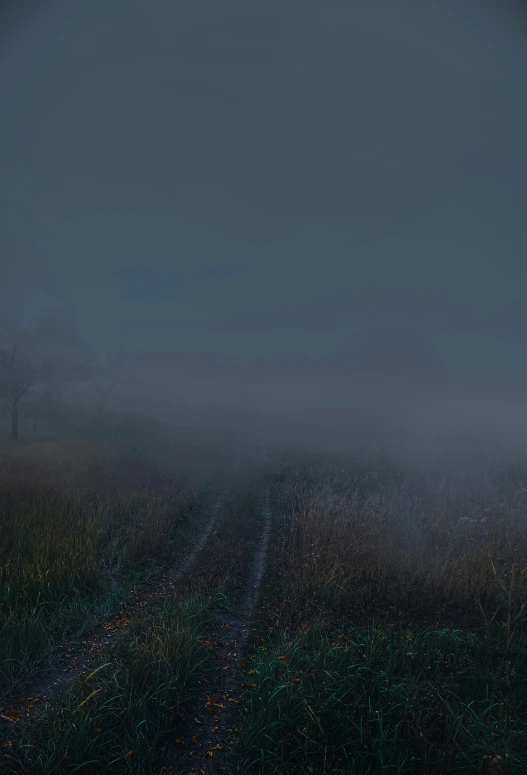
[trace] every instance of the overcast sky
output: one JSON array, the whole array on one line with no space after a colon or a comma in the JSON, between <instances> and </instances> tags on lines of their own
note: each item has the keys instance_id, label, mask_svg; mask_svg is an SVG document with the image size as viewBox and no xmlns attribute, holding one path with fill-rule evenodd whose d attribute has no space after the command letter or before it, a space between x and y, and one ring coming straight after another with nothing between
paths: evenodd
<instances>
[{"instance_id":1,"label":"overcast sky","mask_svg":"<svg viewBox=\"0 0 527 775\"><path fill-rule=\"evenodd\" d=\"M527 387L527 11L522 3L479 0L214 0L44 0L40 3L6 3L0 22L0 307L29 320L37 312L53 310L76 323L104 354L128 356L165 370L165 380L220 380L226 392L245 384L298 396L295 384L316 392L322 383L343 396L354 390L416 392L477 390L503 397Z\"/></svg>"}]
</instances>

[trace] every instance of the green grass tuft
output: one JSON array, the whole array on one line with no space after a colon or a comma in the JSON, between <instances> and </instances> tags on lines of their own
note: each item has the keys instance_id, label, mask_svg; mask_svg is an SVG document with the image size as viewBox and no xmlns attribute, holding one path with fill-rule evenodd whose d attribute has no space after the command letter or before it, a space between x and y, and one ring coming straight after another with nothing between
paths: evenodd
<instances>
[{"instance_id":1,"label":"green grass tuft","mask_svg":"<svg viewBox=\"0 0 527 775\"><path fill-rule=\"evenodd\" d=\"M184 602L171 598L150 616L133 623L126 637L122 637L116 648L99 654L89 675L77 681L43 718L31 725L6 753L6 771L13 774L29 771L35 775L70 775L76 772L90 775L101 772L124 773L150 773L158 766L166 743L172 741L182 708L187 700L197 672L203 669L210 655L200 640L213 615L214 599L192 598Z\"/></svg>"}]
</instances>

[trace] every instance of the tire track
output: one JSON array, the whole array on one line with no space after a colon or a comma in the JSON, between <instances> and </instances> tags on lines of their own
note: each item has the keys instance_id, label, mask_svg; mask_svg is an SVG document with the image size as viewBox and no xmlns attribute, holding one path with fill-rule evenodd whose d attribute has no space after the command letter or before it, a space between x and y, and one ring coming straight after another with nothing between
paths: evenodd
<instances>
[{"instance_id":1,"label":"tire track","mask_svg":"<svg viewBox=\"0 0 527 775\"><path fill-rule=\"evenodd\" d=\"M209 679L203 682L198 691L190 721L180 738L176 739L176 744L184 746L182 751L173 750L172 754L177 763L169 772L192 775L211 775L222 771L224 760L234 744L237 730L233 728L235 713L241 699L244 676L242 672L244 657L266 565L271 519L268 488L266 490L262 508L263 524L257 548L253 556L245 593L236 615L226 617L217 630L216 638L209 643L219 663Z\"/></svg>"},{"instance_id":2,"label":"tire track","mask_svg":"<svg viewBox=\"0 0 527 775\"><path fill-rule=\"evenodd\" d=\"M229 484L223 489L212 507L210 516L198 541L187 547L182 560L166 574L159 587L155 591L137 596L126 604L104 624L81 639L77 639L58 645L33 668L32 673L40 673L37 680L28 679L23 690L12 690L0 698L0 741L9 736L14 725L24 720L42 714L57 697L66 690L71 683L90 667L91 660L103 649L113 644L116 634L128 627L136 614L168 595L181 580L190 572L207 543L211 535L230 488Z\"/></svg>"}]
</instances>

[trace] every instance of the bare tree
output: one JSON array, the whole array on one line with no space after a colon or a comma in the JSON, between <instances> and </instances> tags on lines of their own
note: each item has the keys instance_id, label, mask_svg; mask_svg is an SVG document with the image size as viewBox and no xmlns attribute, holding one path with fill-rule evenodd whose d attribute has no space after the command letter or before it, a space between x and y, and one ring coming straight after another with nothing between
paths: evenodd
<instances>
[{"instance_id":1,"label":"bare tree","mask_svg":"<svg viewBox=\"0 0 527 775\"><path fill-rule=\"evenodd\" d=\"M0 397L10 418L12 440L18 439L20 419L23 418L33 423L33 434L39 420L46 420L48 425L62 425L62 421L67 413L62 397L63 385L81 382L96 371L96 360L82 339L65 320L61 323L49 318L43 318L31 327L22 328L0 315ZM102 414L106 400L102 399L96 415Z\"/></svg>"},{"instance_id":2,"label":"bare tree","mask_svg":"<svg viewBox=\"0 0 527 775\"><path fill-rule=\"evenodd\" d=\"M93 421L93 426L99 426L109 403L116 395L117 390L115 384L104 386L92 386L92 399L89 401L82 401L83 405L94 412Z\"/></svg>"},{"instance_id":3,"label":"bare tree","mask_svg":"<svg viewBox=\"0 0 527 775\"><path fill-rule=\"evenodd\" d=\"M17 441L19 434L19 423L20 413L23 403L31 394L34 389L51 378L53 371L52 365L46 361L36 364L29 359L25 358L18 353L16 342L13 340L11 351L0 350L0 394L11 421L11 438Z\"/></svg>"},{"instance_id":4,"label":"bare tree","mask_svg":"<svg viewBox=\"0 0 527 775\"><path fill-rule=\"evenodd\" d=\"M21 406L21 415L32 424L32 432L35 437L37 425L44 422L47 428L52 428L55 432L63 430L69 413L69 407L64 400L63 393L64 384L58 373L57 376L48 380L43 384L33 389Z\"/></svg>"}]
</instances>

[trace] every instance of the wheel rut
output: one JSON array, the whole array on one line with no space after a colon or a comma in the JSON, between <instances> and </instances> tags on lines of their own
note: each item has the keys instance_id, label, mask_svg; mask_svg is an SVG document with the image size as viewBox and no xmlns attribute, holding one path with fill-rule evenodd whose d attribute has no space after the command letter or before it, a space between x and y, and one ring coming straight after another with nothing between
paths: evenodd
<instances>
[{"instance_id":1,"label":"wheel rut","mask_svg":"<svg viewBox=\"0 0 527 775\"><path fill-rule=\"evenodd\" d=\"M155 588L147 593L135 594L120 606L107 621L79 639L68 640L58 646L40 660L28 676L17 683L17 687L0 697L0 741L8 738L18 723L33 719L42 714L68 687L77 678L93 668L93 661L98 653L112 646L118 634L129 626L137 614L168 596L179 582L191 571L210 538L228 493L230 486L226 486L208 508L210 514L198 539L187 547L178 563L167 572Z\"/></svg>"},{"instance_id":2,"label":"wheel rut","mask_svg":"<svg viewBox=\"0 0 527 775\"><path fill-rule=\"evenodd\" d=\"M269 494L266 489L261 508L261 525L255 550L251 558L250 569L240 601L233 614L225 616L205 643L212 650L215 666L206 678L201 680L186 722L169 753L167 771L179 775L209 775L222 772L229 754L235 745L237 732L237 718L243 715L240 707L243 696L243 674L244 660L266 564L271 521Z\"/></svg>"}]
</instances>

